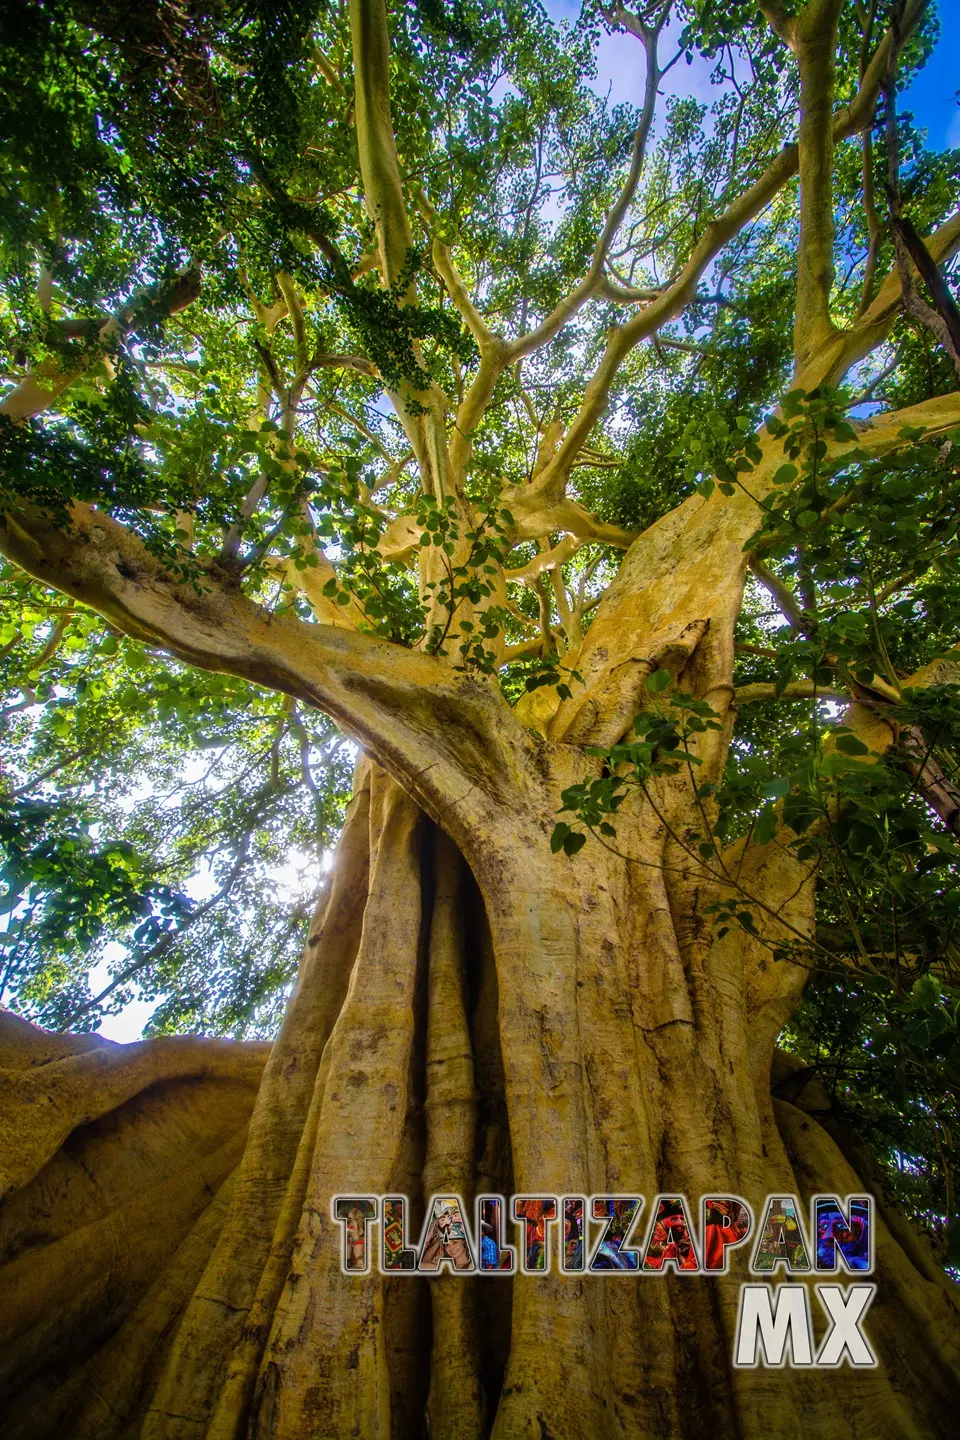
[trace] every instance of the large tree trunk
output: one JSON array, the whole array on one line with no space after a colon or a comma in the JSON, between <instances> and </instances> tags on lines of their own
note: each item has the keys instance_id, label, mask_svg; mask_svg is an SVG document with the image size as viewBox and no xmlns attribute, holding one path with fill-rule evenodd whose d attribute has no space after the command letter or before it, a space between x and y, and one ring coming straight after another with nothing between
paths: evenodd
<instances>
[{"instance_id":1,"label":"large tree trunk","mask_svg":"<svg viewBox=\"0 0 960 1440\"><path fill-rule=\"evenodd\" d=\"M663 783L656 799L618 812L618 854L595 843L572 862L549 849L561 792L590 766L583 747L612 746L629 728L648 674L664 665L683 687L728 715L746 542L782 462L782 446L767 434L747 491L691 497L637 538L571 661L584 683L536 712L548 739L536 743L487 679L351 628L263 610L215 565L195 594L105 510L77 502L65 527L30 499L0 515L0 549L19 566L184 663L241 676L323 709L386 768L363 763L328 896L315 919L282 1030L271 1050L178 1037L125 1048L41 1034L7 1017L0 1032L0 1428L5 1439L312 1440L350 1436L575 1440L624 1436L813 1437L944 1436L956 1431L960 1337L954 1295L902 1220L879 1218L877 1296L866 1323L880 1363L871 1370L738 1370L731 1363L741 1269L717 1278L583 1277L498 1279L344 1276L329 1202L334 1193L406 1193L416 1231L430 1192L636 1193L743 1194L758 1211L767 1193L872 1190L859 1148L786 1073L779 1100L771 1087L777 1037L799 998L805 974L741 931L717 940L705 907L719 897L681 843L697 816L688 785ZM505 493L521 540L564 534L627 543L630 537L591 518L565 489L627 354L683 311L719 253L799 170L801 213L795 385L835 383L889 333L904 283L894 271L852 327L830 321L833 144L869 125L879 85L898 47L893 34L876 49L856 98L835 110L829 53L839 6L805 6L801 23L766 5L797 49L803 90L800 147L789 145L702 232L670 284L621 325L613 326L575 417L526 486ZM438 228L432 257L478 346L481 361L451 428L447 396L404 380L395 407L415 455L422 489L471 518L465 498L472 440L501 375L552 338L599 289L619 221L604 228L588 276L526 337L495 334L468 297ZM403 275L412 238L389 105L389 37L383 0L350 4L358 153L386 289ZM771 844L727 856L754 897L804 935L812 925L812 896L783 849ZM868 420L844 446L878 457L901 445L905 425L925 425L928 440L956 425L955 395ZM28 376L2 399L15 423L43 413L75 376ZM938 264L960 245L956 215L927 242ZM104 348L133 322L128 307L99 331ZM718 736L702 775L718 778L728 735ZM383 543L410 548L409 514ZM923 7L897 21L905 37Z\"/></svg>"},{"instance_id":2,"label":"large tree trunk","mask_svg":"<svg viewBox=\"0 0 960 1440\"><path fill-rule=\"evenodd\" d=\"M618 819L618 843L631 864L595 846L571 861L548 850L552 816L492 814L467 856L382 771L363 761L328 893L311 929L297 986L249 1115L264 1048L160 1040L127 1051L15 1027L4 1051L4 1118L31 1127L6 1141L2 1293L5 1437L183 1437L554 1437L678 1435L931 1436L953 1434L959 1391L956 1305L919 1240L880 1207L876 1298L866 1326L880 1363L874 1371L736 1370L731 1363L741 1270L713 1279L549 1276L507 1280L344 1277L329 1202L334 1193L407 1193L416 1234L430 1192L510 1192L743 1194L757 1210L767 1192L873 1191L854 1140L807 1114L789 1072L775 1101L770 1082L777 1035L802 990L803 972L768 963L769 950L738 931L717 942L701 910L708 893L646 807ZM742 857L750 887L800 929L809 924L811 901L774 845ZM581 776L584 758L573 746L542 746L543 776L554 793Z\"/></svg>"}]
</instances>

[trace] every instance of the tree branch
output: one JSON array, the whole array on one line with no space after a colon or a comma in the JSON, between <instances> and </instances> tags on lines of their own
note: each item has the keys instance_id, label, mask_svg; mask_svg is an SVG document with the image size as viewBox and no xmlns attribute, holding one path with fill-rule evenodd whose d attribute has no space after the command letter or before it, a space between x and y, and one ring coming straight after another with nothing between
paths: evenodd
<instances>
[{"instance_id":1,"label":"tree branch","mask_svg":"<svg viewBox=\"0 0 960 1440\"><path fill-rule=\"evenodd\" d=\"M759 557L752 555L749 560L749 567L760 583L769 593L783 615L797 633L806 634L806 622L801 608L792 590L772 571L764 563Z\"/></svg>"},{"instance_id":2,"label":"tree branch","mask_svg":"<svg viewBox=\"0 0 960 1440\"><path fill-rule=\"evenodd\" d=\"M356 631L300 621L288 614L271 615L209 571L204 593L185 592L133 532L88 505L74 505L70 530L58 529L34 505L23 504L0 515L0 552L38 579L89 605L125 634L161 648L190 665L220 673L234 674L322 709L410 791L429 814L441 813L454 839L461 833L460 818L482 830L492 802L510 808L513 786L530 796L541 789L530 756L529 740L498 693L487 683L455 670L441 660Z\"/></svg>"},{"instance_id":3,"label":"tree branch","mask_svg":"<svg viewBox=\"0 0 960 1440\"><path fill-rule=\"evenodd\" d=\"M422 187L417 186L415 192L421 213L432 235L432 254L437 271L443 281L452 302L461 315L481 349L497 339L474 305L452 258L450 247L438 235L439 218Z\"/></svg>"},{"instance_id":4,"label":"tree branch","mask_svg":"<svg viewBox=\"0 0 960 1440\"><path fill-rule=\"evenodd\" d=\"M933 258L909 218L903 215L899 171L899 141L896 112L896 77L891 73L886 86L885 119L888 154L888 194L890 205L890 218L905 309L930 331L948 354L960 377L960 312ZM926 285L934 304L933 309L917 295L913 281L912 266Z\"/></svg>"},{"instance_id":5,"label":"tree branch","mask_svg":"<svg viewBox=\"0 0 960 1440\"><path fill-rule=\"evenodd\" d=\"M795 369L799 371L834 330L828 309L834 274L833 246L834 238L833 210L835 54L842 0L810 0L789 30L799 63L801 120L799 130L800 229L794 338Z\"/></svg>"},{"instance_id":6,"label":"tree branch","mask_svg":"<svg viewBox=\"0 0 960 1440\"><path fill-rule=\"evenodd\" d=\"M521 581L535 578L546 570L562 565L580 549L582 543L577 537L567 535L556 546L541 553L519 568L504 571L504 579L510 581Z\"/></svg>"},{"instance_id":7,"label":"tree branch","mask_svg":"<svg viewBox=\"0 0 960 1440\"><path fill-rule=\"evenodd\" d=\"M320 368L335 368L350 369L374 379L379 379L379 369L366 357L347 354L330 353L320 350L315 350L310 358L309 367L311 371Z\"/></svg>"},{"instance_id":8,"label":"tree branch","mask_svg":"<svg viewBox=\"0 0 960 1440\"><path fill-rule=\"evenodd\" d=\"M790 683L778 693L775 684L764 682L749 683L735 687L733 702L736 706L752 703L785 700L816 699L832 699L849 701L850 695L848 690L829 686L815 686L812 681L804 680Z\"/></svg>"},{"instance_id":9,"label":"tree branch","mask_svg":"<svg viewBox=\"0 0 960 1440\"><path fill-rule=\"evenodd\" d=\"M676 280L626 324L611 327L604 353L586 389L581 407L552 459L537 478L535 490L547 500L556 500L563 494L573 461L605 410L609 392L622 361L632 348L659 330L696 298L696 285L720 250L768 205L799 168L799 145L786 145L752 186L738 196L716 220L709 221ZM892 32L888 31L876 49L854 101L833 116L833 144L839 143L871 124L882 83L897 50ZM877 343L889 321L883 301L891 296L883 291L866 313L854 337L850 331L831 341L836 366L845 369ZM915 1L901 28L901 44L907 38L918 21L922 0ZM811 389L818 381L800 378L797 383ZM515 492L507 499L512 510L520 503ZM807 368L824 368L816 354ZM855 355L858 340L864 348Z\"/></svg>"},{"instance_id":10,"label":"tree branch","mask_svg":"<svg viewBox=\"0 0 960 1440\"><path fill-rule=\"evenodd\" d=\"M302 297L293 279L281 270L276 277L277 284L284 299L291 322L294 336L296 361L299 369L306 372L308 364L306 329Z\"/></svg>"},{"instance_id":11,"label":"tree branch","mask_svg":"<svg viewBox=\"0 0 960 1440\"><path fill-rule=\"evenodd\" d=\"M30 374L0 400L0 412L17 423L48 410L60 395L83 373L104 358L110 351L146 314L159 312L171 315L189 306L200 294L200 271L192 266L182 270L173 281L139 291L112 316L101 325L96 333L97 344L84 354L82 365L72 370L65 370L53 375Z\"/></svg>"},{"instance_id":12,"label":"tree branch","mask_svg":"<svg viewBox=\"0 0 960 1440\"><path fill-rule=\"evenodd\" d=\"M795 377L795 385L808 391L821 384L837 384L846 372L885 339L902 303L902 282L899 267L895 266L884 279L875 298L863 315L848 329L834 330L831 339L812 357L803 371ZM925 244L933 260L939 264L946 263L960 248L960 210L927 237Z\"/></svg>"},{"instance_id":13,"label":"tree branch","mask_svg":"<svg viewBox=\"0 0 960 1440\"><path fill-rule=\"evenodd\" d=\"M390 102L390 69L389 36L385 0L351 0L349 6L354 68L356 119L356 128L365 203L378 237L383 282L387 289L395 285L402 271L412 244L410 224L403 196Z\"/></svg>"},{"instance_id":14,"label":"tree branch","mask_svg":"<svg viewBox=\"0 0 960 1440\"><path fill-rule=\"evenodd\" d=\"M793 49L795 45L795 20L788 16L780 0L759 0L758 7L770 26L781 40Z\"/></svg>"},{"instance_id":15,"label":"tree branch","mask_svg":"<svg viewBox=\"0 0 960 1440\"><path fill-rule=\"evenodd\" d=\"M524 358L550 341L592 295L596 294L605 281L604 266L611 247L636 192L642 172L646 148L656 108L657 89L662 73L659 68L657 49L660 28L666 17L665 10L652 28L643 25L633 32L642 40L646 56L646 77L644 101L639 122L635 133L628 176L596 242L590 265L581 283L563 299L537 328L509 343L510 362ZM616 17L623 23L620 15L627 14L621 9Z\"/></svg>"},{"instance_id":16,"label":"tree branch","mask_svg":"<svg viewBox=\"0 0 960 1440\"><path fill-rule=\"evenodd\" d=\"M716 489L708 501L693 495L638 537L628 552L615 581L606 592L581 648L570 664L583 676L584 684L571 698L557 703L547 738L567 743L608 744L609 716L621 716L634 707L650 657L675 655L683 660L683 620L696 615L708 639L697 657L697 674L683 685L706 698L714 686L724 706L729 702L734 626L740 610L747 559L743 546L755 529L760 513L759 504L773 488L773 477L782 462L782 445L773 436L764 435L760 442L763 453L750 475L749 491L740 487L729 498ZM902 429L916 425L932 436L960 424L960 393L955 393L858 423L855 440L832 443L830 452L861 451L877 457L903 446Z\"/></svg>"}]
</instances>

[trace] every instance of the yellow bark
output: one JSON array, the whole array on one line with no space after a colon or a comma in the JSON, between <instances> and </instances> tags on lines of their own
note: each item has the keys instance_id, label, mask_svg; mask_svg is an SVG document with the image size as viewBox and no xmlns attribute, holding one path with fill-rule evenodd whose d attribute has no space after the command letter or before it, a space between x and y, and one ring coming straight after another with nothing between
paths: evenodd
<instances>
[{"instance_id":1,"label":"yellow bark","mask_svg":"<svg viewBox=\"0 0 960 1440\"><path fill-rule=\"evenodd\" d=\"M759 940L734 931L718 942L702 907L721 892L677 846L646 802L631 802L617 817L626 862L602 850L585 866L549 854L550 804L536 820L492 812L462 856L387 776L364 765L326 903L312 930L294 1003L265 1073L243 1161L213 1202L239 1151L205 1127L200 1157L136 1196L115 1187L105 1222L63 1212L58 1233L8 1266L1 1313L18 1379L4 1440L36 1415L38 1435L266 1437L414 1436L428 1406L434 1435L484 1436L488 1406L495 1436L624 1437L687 1431L764 1438L775 1415L779 1433L868 1439L882 1414L898 1436L946 1435L958 1334L940 1283L909 1231L882 1226L879 1253L884 1302L868 1332L881 1360L878 1372L735 1371L730 1367L740 1274L696 1282L518 1277L514 1282L342 1275L333 1193L408 1193L414 1234L430 1191L549 1190L587 1193L740 1192L758 1208L768 1191L860 1190L863 1183L819 1124L770 1090L776 1039L805 982L802 966L770 961L766 938L812 925L810 889L774 845L723 857L767 905ZM177 1086L185 1098L221 1086L217 1125L236 1123L240 1081L186 1078L149 1084L143 1097L170 1121ZM546 796L583 774L579 749L544 742L538 752ZM1 1214L31 1224L24 1200L76 1142L107 1122L82 1123L37 1178L11 1196ZM114 1215L137 1241L116 1300L110 1254L119 1234ZM78 1049L31 1033L21 1056ZM682 822L682 791L664 784L660 812ZM84 1141L103 1205L106 1156ZM146 1117L121 1098L117 1114L140 1135ZM427 1286L433 1326L421 1308Z\"/></svg>"}]
</instances>

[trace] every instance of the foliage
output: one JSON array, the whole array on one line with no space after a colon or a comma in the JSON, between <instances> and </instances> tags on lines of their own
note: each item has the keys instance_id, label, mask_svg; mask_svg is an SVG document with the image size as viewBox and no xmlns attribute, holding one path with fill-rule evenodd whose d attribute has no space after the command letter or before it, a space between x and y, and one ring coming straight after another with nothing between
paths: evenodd
<instances>
[{"instance_id":1,"label":"foliage","mask_svg":"<svg viewBox=\"0 0 960 1440\"><path fill-rule=\"evenodd\" d=\"M676 690L668 669L647 677L646 692L668 703L636 715L632 738L596 754L603 773L564 791L564 812L575 818L555 825L552 847L574 856L592 834L603 843L616 844L615 815L632 789L641 791L670 833L680 863L691 862L716 884L717 899L708 906L720 940L735 926L768 943L773 961L790 959L808 966L816 977L786 1039L797 1054L825 1072L834 1095L857 1117L887 1162L896 1196L921 1211L944 1248L947 1216L956 1216L954 1178L959 1157L954 1120L960 1076L960 855L955 780L960 733L960 682L909 684L909 674L940 660L955 668L959 434L931 445L916 431L903 432L904 448L877 462L862 454L842 394L791 392L766 426L782 443L784 459L773 479L777 490L747 548L799 594L791 625L763 629L763 668L749 662L777 700L800 680L811 699L790 704L788 718L736 732L721 786L698 782L698 738L722 726L712 706ZM817 888L817 933L806 938L778 919L741 878L744 846L778 846L795 856ZM728 494L748 484L760 451L744 417L732 429L712 413L687 429L685 453L691 481L707 471ZM700 825L672 830L662 779L677 776L695 796ZM884 749L858 735L865 712L883 722ZM850 443L837 458L827 459L826 437ZM847 707L816 694L847 695Z\"/></svg>"},{"instance_id":2,"label":"foliage","mask_svg":"<svg viewBox=\"0 0 960 1440\"><path fill-rule=\"evenodd\" d=\"M5 690L23 697L0 712L7 755L0 787L1 908L6 916L0 941L0 973L5 994L43 1024L87 1029L135 996L162 1001L150 1024L155 1030L201 1027L210 1033L261 1034L273 1030L297 963L305 923L322 877L319 860L335 838L349 789L350 758L327 720L232 679L185 669L108 630L97 617L10 573L0 575L0 650Z\"/></svg>"},{"instance_id":3,"label":"foliage","mask_svg":"<svg viewBox=\"0 0 960 1440\"><path fill-rule=\"evenodd\" d=\"M955 1214L960 1063L957 915L960 718L957 440L907 431L880 457L861 449L859 419L944 394L956 383L949 358L909 316L847 377L847 389L790 387L800 208L792 179L720 250L659 327L625 354L568 468L564 514L536 528L523 501L560 455L618 333L673 286L716 222L796 139L797 70L756 6L695 0L643 11L660 34L663 104L632 189L628 180L642 114L597 92L597 41L608 29L643 53L611 8L590 3L570 26L529 0L389 5L393 128L410 233L390 284L380 275L383 210L363 195L347 6L30 0L0 17L0 362L9 391L33 378L56 394L24 424L0 423L0 512L32 504L69 529L72 504L92 504L142 538L169 583L192 594L239 590L268 614L352 626L485 678L524 714L579 694L578 648L632 538L681 503L748 494L771 436L783 454L748 555L752 569L737 630L738 706L725 774L712 784L699 772L725 721L663 668L650 670L644 707L621 742L590 755L590 775L567 791L552 846L572 857L592 839L616 848L618 809L636 792L660 811L678 863L710 878L717 935L768 936L772 918L729 860L749 846L788 849L817 885L817 934L776 933L771 950L811 966L815 978L784 1042L819 1070L862 1125L907 1206L927 1217ZM6 566L0 572L2 967L3 1001L47 1025L87 1029L134 997L159 1001L152 1028L261 1035L274 1030L349 788L350 751L328 721L276 693L178 664ZM828 300L836 324L854 323L894 263L881 126L837 147L833 200L839 270ZM908 114L898 117L902 202L919 234L929 235L954 203L960 154L931 154ZM491 353L544 325L589 272L608 217L626 199L591 298L485 385ZM847 4L838 39L836 102L852 101L872 42ZM461 476L445 476L425 438L431 424L467 455ZM932 16L905 43L901 84L922 64L935 35ZM683 793L690 818L675 829L671 798ZM681 77L694 62L703 81L695 97ZM870 7L879 35L892 7Z\"/></svg>"}]
</instances>

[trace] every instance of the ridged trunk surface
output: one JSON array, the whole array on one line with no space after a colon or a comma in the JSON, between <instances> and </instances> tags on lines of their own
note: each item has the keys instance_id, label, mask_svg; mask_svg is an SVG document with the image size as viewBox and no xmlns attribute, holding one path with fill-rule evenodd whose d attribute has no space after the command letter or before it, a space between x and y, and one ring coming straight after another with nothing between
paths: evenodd
<instances>
[{"instance_id":1,"label":"ridged trunk surface","mask_svg":"<svg viewBox=\"0 0 960 1440\"><path fill-rule=\"evenodd\" d=\"M384 773L363 761L328 893L315 919L282 1030L272 1049L187 1039L116 1048L88 1038L46 1036L8 1017L1 1032L7 1197L0 1212L3 1439L300 1440L304 1437L552 1437L679 1436L928 1437L953 1435L959 1398L957 1306L920 1240L880 1203L875 1301L865 1327L881 1363L872 1371L735 1370L731 1363L742 1261L725 1278L561 1277L498 1279L344 1277L329 1203L333 1193L407 1193L417 1234L426 1195L443 1191L598 1193L739 1193L758 1209L766 1194L875 1191L856 1142L770 1089L776 1038L804 983L742 932L717 942L701 909L710 896L649 812L620 813L618 842L631 864L594 845L572 860L549 854L550 814L523 830L495 814L466 861L454 842ZM739 856L750 885L800 929L809 923L810 900L774 845ZM584 761L574 747L543 746L543 777L558 795ZM783 1097L796 1077L776 1066Z\"/></svg>"}]
</instances>

